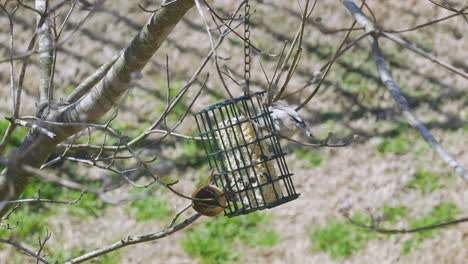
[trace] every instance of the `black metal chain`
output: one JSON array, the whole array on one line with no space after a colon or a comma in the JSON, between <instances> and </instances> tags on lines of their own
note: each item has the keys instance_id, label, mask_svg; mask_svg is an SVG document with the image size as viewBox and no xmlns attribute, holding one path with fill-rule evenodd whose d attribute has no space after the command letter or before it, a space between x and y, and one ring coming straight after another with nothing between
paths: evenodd
<instances>
[{"instance_id":1,"label":"black metal chain","mask_svg":"<svg viewBox=\"0 0 468 264\"><path fill-rule=\"evenodd\" d=\"M249 3L249 0L245 0L245 11L244 32L244 68L245 94L248 95L250 94L250 78L251 60L250 51L251 53L250 46L250 11L251 7Z\"/></svg>"}]
</instances>

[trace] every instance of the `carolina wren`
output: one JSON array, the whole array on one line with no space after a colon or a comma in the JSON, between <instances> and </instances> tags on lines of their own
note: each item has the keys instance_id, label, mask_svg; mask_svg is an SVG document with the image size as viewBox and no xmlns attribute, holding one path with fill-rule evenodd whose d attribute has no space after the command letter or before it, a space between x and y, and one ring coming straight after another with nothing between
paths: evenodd
<instances>
[{"instance_id":1,"label":"carolina wren","mask_svg":"<svg viewBox=\"0 0 468 264\"><path fill-rule=\"evenodd\" d=\"M214 185L210 184L214 175L214 169L209 178L209 183L201 185L192 195L192 198L201 199L206 199L206 201L194 201L192 206L194 210L203 215L212 217L217 215L221 213L225 209L227 202L224 192L219 188Z\"/></svg>"}]
</instances>

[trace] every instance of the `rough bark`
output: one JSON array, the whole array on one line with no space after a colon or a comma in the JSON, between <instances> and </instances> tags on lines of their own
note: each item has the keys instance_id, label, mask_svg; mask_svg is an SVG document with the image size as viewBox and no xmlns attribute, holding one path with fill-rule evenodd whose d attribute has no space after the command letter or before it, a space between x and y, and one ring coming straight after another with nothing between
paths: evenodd
<instances>
[{"instance_id":1,"label":"rough bark","mask_svg":"<svg viewBox=\"0 0 468 264\"><path fill-rule=\"evenodd\" d=\"M115 105L129 87L132 73L140 72L159 48L176 25L194 4L193 0L178 0L153 14L138 34L122 51L117 61L102 80L86 95L74 104L60 110L52 110L47 119L52 121L68 123L94 123ZM39 124L57 135L54 140L38 132L30 132L22 144L18 149L11 152L8 167L0 174L0 200L16 199L23 191L27 185L31 175L20 169L22 164L37 167L43 164L54 150L56 145L83 129L84 127L71 126L67 127L57 126L39 122ZM0 217L5 214L8 208L0 208Z\"/></svg>"}]
</instances>

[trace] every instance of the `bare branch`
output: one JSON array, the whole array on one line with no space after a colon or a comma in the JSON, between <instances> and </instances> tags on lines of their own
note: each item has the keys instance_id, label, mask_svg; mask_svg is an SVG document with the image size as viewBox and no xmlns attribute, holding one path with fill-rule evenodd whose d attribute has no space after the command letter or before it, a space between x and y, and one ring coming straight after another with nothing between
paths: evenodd
<instances>
[{"instance_id":1,"label":"bare branch","mask_svg":"<svg viewBox=\"0 0 468 264\"><path fill-rule=\"evenodd\" d=\"M293 58L292 64L290 65L286 79L281 88L278 92L273 101L278 101L286 89L290 81L294 74L295 70L298 65L302 52L302 44L305 26L307 21L315 7L317 2L316 0L314 2L309 12L309 4L310 0L306 0L305 7L303 11L300 27L292 44L289 52L288 53L281 69L283 69L288 62L289 62L289 58L292 52L296 45L297 40L297 45L296 52ZM278 76L276 81L273 85L277 87L279 79L280 79L283 71L281 70Z\"/></svg>"},{"instance_id":2,"label":"bare branch","mask_svg":"<svg viewBox=\"0 0 468 264\"><path fill-rule=\"evenodd\" d=\"M211 14L215 16L218 20L222 22L222 26L226 27L228 31L229 31L238 37L243 41L246 41L244 37L242 35L235 31L235 28L232 28L230 24L232 23L238 12L238 10L237 10L229 18L224 18L219 15L209 4L206 0L203 0L204 3L210 11ZM248 44L252 49L261 54L270 57L276 57L279 55L277 54L273 54L267 53L254 45L250 42L248 42ZM243 1L240 6L241 7L243 6L245 2ZM227 35L227 32L222 33Z\"/></svg>"},{"instance_id":3,"label":"bare branch","mask_svg":"<svg viewBox=\"0 0 468 264\"><path fill-rule=\"evenodd\" d=\"M368 38L372 48L372 55L381 79L393 97L403 114L409 124L414 127L429 145L429 146L435 150L446 164L462 177L466 181L468 181L468 171L455 159L449 154L446 151L433 136L427 128L413 115L409 106L392 77L386 66L378 44L378 36L374 25L360 10L353 2L352 0L341 0L341 1L361 25L366 27L367 32L373 33Z\"/></svg>"},{"instance_id":4,"label":"bare branch","mask_svg":"<svg viewBox=\"0 0 468 264\"><path fill-rule=\"evenodd\" d=\"M407 29L391 30L392 29L386 30L387 29L383 30L383 31L391 33L402 33L410 31L413 31L430 25L438 23L457 16L462 15L466 18L465 15L468 14L464 12L468 9L468 6L467 6L462 9L463 10L458 11L454 14L438 19L430 21L426 23L413 27Z\"/></svg>"},{"instance_id":5,"label":"bare branch","mask_svg":"<svg viewBox=\"0 0 468 264\"><path fill-rule=\"evenodd\" d=\"M53 100L53 92L50 86L50 80L52 75L52 71L53 55L52 53L54 44L53 43L51 29L52 24L50 17L44 17L39 15L37 18L38 23L43 20L45 22L39 27L38 40L38 46L41 51L39 54L40 74L39 84L40 100L41 103L45 102L49 102ZM46 13L48 6L48 0L35 0L36 8L39 13Z\"/></svg>"},{"instance_id":6,"label":"bare branch","mask_svg":"<svg viewBox=\"0 0 468 264\"><path fill-rule=\"evenodd\" d=\"M51 264L46 259L39 255L33 252L32 250L28 249L20 244L9 239L1 239L0 237L0 242L3 243L11 245L28 255L36 259L41 262L47 264Z\"/></svg>"},{"instance_id":7,"label":"bare branch","mask_svg":"<svg viewBox=\"0 0 468 264\"><path fill-rule=\"evenodd\" d=\"M406 118L409 124L415 128L429 145L435 150L448 166L461 176L464 180L468 181L468 171L455 159L449 154L446 151L433 136L427 128L413 115L407 102L403 96L392 78L390 73L386 67L384 60L381 54L377 39L374 37L370 38L372 47L372 54L382 81L386 86Z\"/></svg>"},{"instance_id":8,"label":"bare branch","mask_svg":"<svg viewBox=\"0 0 468 264\"><path fill-rule=\"evenodd\" d=\"M342 213L342 214L350 223L359 227L365 229L373 231L384 234L397 234L414 233L426 231L450 226L465 222L468 222L468 217L466 217L454 220L436 224L416 228L408 229L391 229L381 228L376 224L367 225L359 221L354 219L346 212Z\"/></svg>"},{"instance_id":9,"label":"bare branch","mask_svg":"<svg viewBox=\"0 0 468 264\"><path fill-rule=\"evenodd\" d=\"M76 27L67 35L60 41L52 44L44 49L39 48L38 50L29 50L28 48L28 51L21 54L17 55L12 58L14 60L23 60L33 55L38 54L50 52L55 48L57 48L61 46L74 36L83 25L83 24L91 18L94 13L95 8L94 10L93 8L84 18L80 20ZM46 17L51 13L49 9L49 12L44 16L40 17L40 19L38 23L38 26L42 26L44 23ZM10 58L6 59L0 59L0 64L6 62L10 60ZM40 28L38 28L37 32L41 32ZM45 1L43 0L38 0L41 1Z\"/></svg>"},{"instance_id":10,"label":"bare branch","mask_svg":"<svg viewBox=\"0 0 468 264\"><path fill-rule=\"evenodd\" d=\"M334 55L330 61L330 63L327 63L328 65L324 73L316 87L312 93L294 110L298 111L304 107L318 92L325 80L327 75L337 58L342 54L341 50L342 50L344 45L349 37L354 28L356 24L357 20L362 19L357 17L356 16L356 20L354 21L349 29L346 34L345 37L339 46ZM363 1L363 4L365 4L365 1ZM345 48L343 52L347 50ZM363 25L366 26L367 28L367 25Z\"/></svg>"},{"instance_id":11,"label":"bare branch","mask_svg":"<svg viewBox=\"0 0 468 264\"><path fill-rule=\"evenodd\" d=\"M6 13L9 21L9 55L10 77L10 86L12 98L12 102L13 116L16 117L18 113L19 107L18 99L17 95L19 91L16 90L15 83L14 66L13 59L15 51L14 50L14 31L13 16L18 8L18 5L12 12L8 12L6 8L2 5L0 5L0 9L5 13ZM7 129L4 135L0 144L0 155L4 152L5 148L9 141L11 136L15 129L15 124L10 124Z\"/></svg>"},{"instance_id":12,"label":"bare branch","mask_svg":"<svg viewBox=\"0 0 468 264\"><path fill-rule=\"evenodd\" d=\"M205 67L216 51L212 49L202 61L200 65L192 76L191 78L175 97L171 101L170 107L167 107L158 120L157 120L149 127L145 133L143 133L126 144L130 147L147 138L151 134L146 132L156 129L165 119L172 110L180 101L194 82L196 81L198 77L201 72ZM104 151L119 151L124 149L123 147L109 146L102 147L88 144L77 144L72 147L72 149L77 149L98 150L102 149ZM220 46L226 35L231 32L228 27L219 38L217 42L214 47L216 49ZM67 144L58 144L57 147L63 149L67 147ZM237 14L242 6L242 3L236 10L233 14Z\"/></svg>"},{"instance_id":13,"label":"bare branch","mask_svg":"<svg viewBox=\"0 0 468 264\"><path fill-rule=\"evenodd\" d=\"M20 206L20 204L16 204L5 216L0 219L0 227L4 228L9 230L14 229L16 228L19 222L18 219L16 222L14 226L10 226L10 224L9 223L3 224L3 222L9 220L9 218Z\"/></svg>"},{"instance_id":14,"label":"bare branch","mask_svg":"<svg viewBox=\"0 0 468 264\"><path fill-rule=\"evenodd\" d=\"M173 0L171 1L163 2L158 8L151 10L145 8L139 3L138 2L138 7L144 11L150 13L155 13L159 11L165 7L176 2L177 2L177 0Z\"/></svg>"},{"instance_id":15,"label":"bare branch","mask_svg":"<svg viewBox=\"0 0 468 264\"><path fill-rule=\"evenodd\" d=\"M36 168L26 165L22 165L21 169L26 171L31 174L36 176L42 180L53 183L61 185L70 189L78 190L80 191L84 191L87 193L99 194L103 193L99 190L91 187L87 187L78 183L59 177L45 171L42 171Z\"/></svg>"},{"instance_id":16,"label":"bare branch","mask_svg":"<svg viewBox=\"0 0 468 264\"><path fill-rule=\"evenodd\" d=\"M434 62L447 69L461 76L466 79L468 79L468 74L465 72L453 66L448 63L443 61L419 48L412 44L397 36L396 35L384 32L381 32L381 35L387 38L412 51L425 58L431 60L429 61Z\"/></svg>"},{"instance_id":17,"label":"bare branch","mask_svg":"<svg viewBox=\"0 0 468 264\"><path fill-rule=\"evenodd\" d=\"M87 191L82 191L79 196L75 200L71 201L63 201L50 199L46 199L40 198L40 196L37 197L39 198L33 198L16 200L4 201L0 201L0 206L3 206L7 204L17 204L24 203L39 202L52 203L61 204L65 204L70 205L78 203L86 192Z\"/></svg>"},{"instance_id":18,"label":"bare branch","mask_svg":"<svg viewBox=\"0 0 468 264\"><path fill-rule=\"evenodd\" d=\"M11 118L5 117L5 119L9 121L16 126L21 126L28 127L28 128L36 130L46 135L51 138L55 138L56 136L56 134L36 124L28 122L18 118Z\"/></svg>"},{"instance_id":19,"label":"bare branch","mask_svg":"<svg viewBox=\"0 0 468 264\"><path fill-rule=\"evenodd\" d=\"M74 103L84 95L100 81L101 81L104 76L106 75L110 68L114 65L118 58L119 58L120 54L119 54L115 56L114 56L111 60L104 64L78 86L74 89L72 93L67 97L65 101L69 103Z\"/></svg>"},{"instance_id":20,"label":"bare branch","mask_svg":"<svg viewBox=\"0 0 468 264\"><path fill-rule=\"evenodd\" d=\"M41 239L41 236L38 237L39 249L36 254L40 256L43 249L44 249L45 245L51 237L52 236L52 232L51 234L46 226L46 233L43 239ZM39 264L39 260L38 258L36 264Z\"/></svg>"},{"instance_id":21,"label":"bare branch","mask_svg":"<svg viewBox=\"0 0 468 264\"><path fill-rule=\"evenodd\" d=\"M176 232L181 230L190 225L198 219L201 215L197 213L186 219L181 223L172 227L169 227L164 230L160 232L151 234L134 237L129 236L115 243L102 248L97 250L92 251L81 256L75 258L66 262L65 264L72 264L81 263L116 250L130 245L141 243L158 239L163 238Z\"/></svg>"},{"instance_id":22,"label":"bare branch","mask_svg":"<svg viewBox=\"0 0 468 264\"><path fill-rule=\"evenodd\" d=\"M320 70L314 72L312 77L300 88L294 91L289 93L284 96L286 98L302 91L312 84L319 83L322 79L323 80L325 76L322 76L322 72L326 71L329 67L332 64L339 58L347 51L351 48L355 46L360 41L366 37L366 36L371 33L365 33L351 41L343 48L336 53L335 54L331 59L320 68ZM354 28L350 28L351 31ZM318 91L317 87L316 86L317 93ZM319 84L316 85L318 86Z\"/></svg>"},{"instance_id":23,"label":"bare branch","mask_svg":"<svg viewBox=\"0 0 468 264\"><path fill-rule=\"evenodd\" d=\"M185 135L178 133L173 132L166 130L156 129L152 129L154 130L148 130L144 133L149 134L157 133L161 134L165 134L173 136L190 140L204 140L203 138L199 137Z\"/></svg>"},{"instance_id":24,"label":"bare branch","mask_svg":"<svg viewBox=\"0 0 468 264\"><path fill-rule=\"evenodd\" d=\"M172 220L171 221L167 228L172 228L176 222L177 220L183 212L184 212L192 206L192 203L190 203L188 204L176 213Z\"/></svg>"}]
</instances>

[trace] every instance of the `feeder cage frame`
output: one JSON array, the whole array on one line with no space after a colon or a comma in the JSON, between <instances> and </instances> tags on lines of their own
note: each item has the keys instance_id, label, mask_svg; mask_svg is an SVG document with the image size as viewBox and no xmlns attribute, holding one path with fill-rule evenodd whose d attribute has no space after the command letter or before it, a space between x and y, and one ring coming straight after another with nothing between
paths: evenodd
<instances>
[{"instance_id":1,"label":"feeder cage frame","mask_svg":"<svg viewBox=\"0 0 468 264\"><path fill-rule=\"evenodd\" d=\"M269 107L263 103L266 92L258 92L252 94L239 97L212 105L194 114L210 167L216 171L211 181L223 191L227 201L227 205L224 210L226 216L231 217L277 206L300 197L296 191L291 178L292 174L289 170L285 158L285 154L282 149L274 128Z\"/></svg>"}]
</instances>

